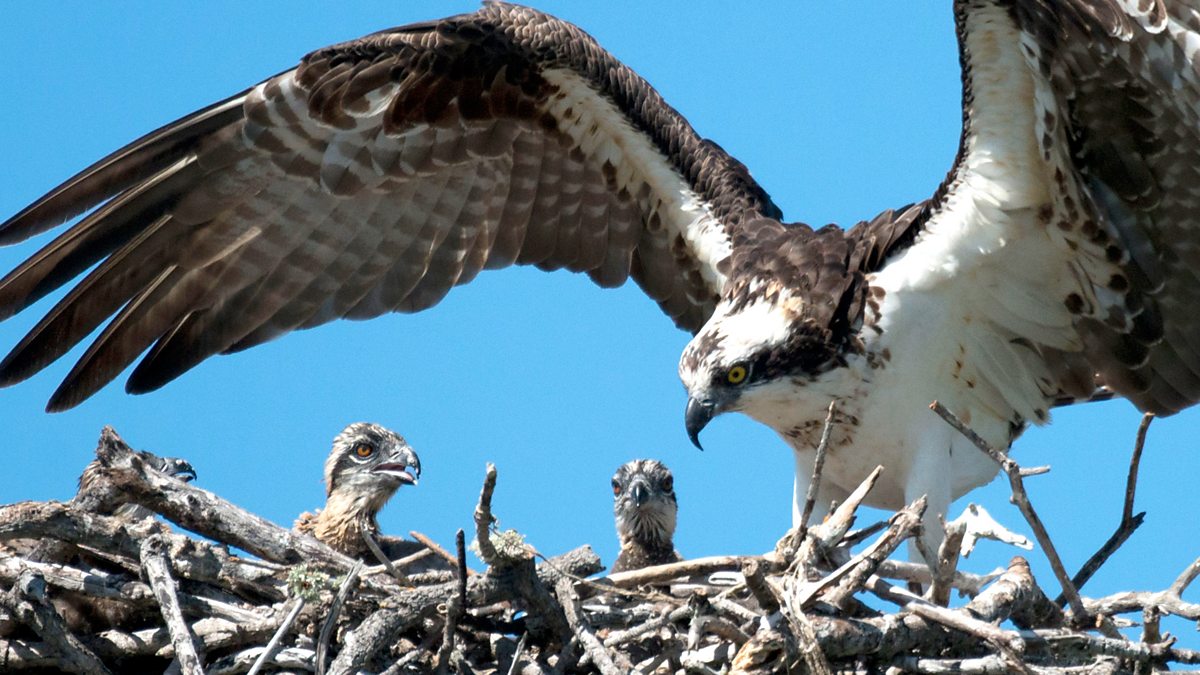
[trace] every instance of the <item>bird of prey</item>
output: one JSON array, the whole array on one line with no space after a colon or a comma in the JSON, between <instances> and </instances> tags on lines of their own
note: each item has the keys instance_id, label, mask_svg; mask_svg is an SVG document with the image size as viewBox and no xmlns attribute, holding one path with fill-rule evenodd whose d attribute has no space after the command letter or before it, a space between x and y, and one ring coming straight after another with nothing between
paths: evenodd
<instances>
[{"instance_id":1,"label":"bird of prey","mask_svg":"<svg viewBox=\"0 0 1200 675\"><path fill-rule=\"evenodd\" d=\"M673 541L678 506L671 471L658 460L640 459L631 461L621 466L614 475L611 482L614 496L614 516L621 550L612 568L614 573L681 560L675 549Z\"/></svg>"},{"instance_id":2,"label":"bird of prey","mask_svg":"<svg viewBox=\"0 0 1200 675\"><path fill-rule=\"evenodd\" d=\"M49 591L53 605L73 631L91 633L116 627L129 630L132 621L146 622L162 618L156 611L132 606L126 602L53 588ZM53 539L31 540L18 539L0 543L0 558L13 555L35 562L74 566L86 570L100 570L110 574L127 575L128 570L108 559L67 543ZM102 463L96 458L86 466L79 478L77 492L69 502L71 506L99 516L111 517L125 524L131 524L153 515L152 511L138 504L120 501L121 495L113 495L102 473ZM151 469L185 482L195 481L196 473L189 461L180 458L162 457L147 451L134 451ZM7 636L17 629L15 624L0 619L0 636Z\"/></svg>"},{"instance_id":3,"label":"bird of prey","mask_svg":"<svg viewBox=\"0 0 1200 675\"><path fill-rule=\"evenodd\" d=\"M171 457L160 457L149 451L134 451L151 469L184 482L191 482L197 478L197 474L191 463L184 459ZM89 463L79 477L77 493L71 503L88 508L92 493L104 489L101 460L97 459ZM121 503L112 508L99 511L99 515L112 515L127 522L132 522L153 515L152 511L137 503Z\"/></svg>"},{"instance_id":4,"label":"bird of prey","mask_svg":"<svg viewBox=\"0 0 1200 675\"><path fill-rule=\"evenodd\" d=\"M791 223L740 163L698 133L646 83L577 28L526 8L494 3L474 14L394 29L311 53L300 65L140 139L93 165L0 226L0 242L17 242L97 207L0 282L0 318L12 315L79 275L86 274L0 365L0 383L13 384L39 371L112 317L50 401L52 410L76 405L149 350L127 380L131 392L151 391L212 355L246 349L283 333L332 320L425 309L482 270L518 264L583 272L603 287L634 279L677 325L695 334L678 368L688 393L686 428L694 440L713 415L738 410L774 428L795 450L797 495L805 494L825 405L835 399L839 416L817 503L840 499L877 463L888 469L869 500L889 508L928 493L931 515L944 514L951 499L992 478L997 468L924 408L937 398L991 443L1005 448L1027 423L1043 423L1055 401L1088 397L1100 383L1156 414L1176 412L1200 399L1200 357L1193 315L1197 152L1195 46L1200 38L1196 4L1107 0L957 0L953 5L963 67L963 130L957 159L930 199L871 217L847 229Z\"/></svg>"},{"instance_id":5,"label":"bird of prey","mask_svg":"<svg viewBox=\"0 0 1200 675\"><path fill-rule=\"evenodd\" d=\"M421 470L419 457L401 435L377 424L360 422L348 426L334 438L333 445L324 465L324 480L327 498L324 507L316 512L301 514L294 525L297 530L310 535L343 553L373 562L375 558L364 538L364 531L375 539L389 559L413 553L424 548L420 544L381 537L376 516L402 485L417 485Z\"/></svg>"}]
</instances>

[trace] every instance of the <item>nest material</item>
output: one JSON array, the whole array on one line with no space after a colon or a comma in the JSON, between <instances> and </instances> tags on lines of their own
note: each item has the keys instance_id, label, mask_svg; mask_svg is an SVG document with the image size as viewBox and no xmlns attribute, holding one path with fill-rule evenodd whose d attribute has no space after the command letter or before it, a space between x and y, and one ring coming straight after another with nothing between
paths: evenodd
<instances>
[{"instance_id":1,"label":"nest material","mask_svg":"<svg viewBox=\"0 0 1200 675\"><path fill-rule=\"evenodd\" d=\"M1078 600L1083 611L1065 611L1041 591L1021 557L993 579L956 571L961 529L952 527L938 569L886 560L889 554L918 531L925 503L919 499L879 527L851 531L857 505L870 489L870 480L820 526L786 535L776 551L763 556L705 558L588 579L603 568L588 546L545 560L511 532L498 537L491 529L495 468L489 467L475 515L477 549L488 567L483 574L466 569L463 532L459 532L456 554L440 551L454 570L406 575L407 560L367 567L304 535L277 526L203 490L156 473L110 429L105 429L97 451L104 479L69 503L25 502L0 508L0 672L172 672L226 674L256 672L659 673L803 673L880 672L955 673L1060 672L1149 673L1173 663L1200 663L1200 653L1173 647L1158 631L1158 617L1165 613L1200 619L1200 609L1179 596L1200 570L1198 560L1167 591ZM178 534L153 517L130 523L105 514L119 503L137 503L205 539ZM1115 628L1127 613L1139 613L1145 624L1141 640L1126 639ZM885 580L895 578L928 592L921 596ZM947 608L952 587L969 601ZM234 555L227 547L238 547L252 556Z\"/></svg>"}]
</instances>

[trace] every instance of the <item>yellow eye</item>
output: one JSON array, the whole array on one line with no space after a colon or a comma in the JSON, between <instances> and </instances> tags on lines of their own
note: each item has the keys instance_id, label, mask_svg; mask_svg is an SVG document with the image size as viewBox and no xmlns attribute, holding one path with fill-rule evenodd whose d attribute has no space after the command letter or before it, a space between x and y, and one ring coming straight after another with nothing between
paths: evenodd
<instances>
[{"instance_id":1,"label":"yellow eye","mask_svg":"<svg viewBox=\"0 0 1200 675\"><path fill-rule=\"evenodd\" d=\"M374 452L374 448L369 445L365 444L361 444L355 447L355 452L357 456L364 458L371 456Z\"/></svg>"},{"instance_id":2,"label":"yellow eye","mask_svg":"<svg viewBox=\"0 0 1200 675\"><path fill-rule=\"evenodd\" d=\"M746 379L748 372L745 366L739 365L735 365L728 370L726 377L728 382L735 385L742 383Z\"/></svg>"}]
</instances>

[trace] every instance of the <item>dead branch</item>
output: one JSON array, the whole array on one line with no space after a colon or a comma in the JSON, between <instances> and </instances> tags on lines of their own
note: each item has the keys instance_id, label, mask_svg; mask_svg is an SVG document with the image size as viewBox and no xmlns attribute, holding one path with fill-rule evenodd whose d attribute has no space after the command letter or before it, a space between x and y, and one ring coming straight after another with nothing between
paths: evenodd
<instances>
[{"instance_id":1,"label":"dead branch","mask_svg":"<svg viewBox=\"0 0 1200 675\"><path fill-rule=\"evenodd\" d=\"M953 577L956 571L967 526L965 522L957 520L946 525L944 529L945 534L937 555L937 568L928 591L928 597L935 604L946 607L949 603Z\"/></svg>"},{"instance_id":2,"label":"dead branch","mask_svg":"<svg viewBox=\"0 0 1200 675\"><path fill-rule=\"evenodd\" d=\"M323 547L298 545L268 527L270 559L229 553L256 526L237 508L180 488L179 482L136 467L132 458L122 458L113 433L106 437L111 463L99 492L67 502L0 505L0 582L7 587L32 577L45 580L41 592L0 591L0 672L71 670L78 672L127 672L131 661L162 671L172 659L226 675L257 669L307 671L400 673L413 671L542 673L679 671L695 673L842 672L1116 672L1149 673L1200 661L1200 653L1178 648L1158 627L1161 613L1200 620L1200 606L1179 597L1200 573L1199 558L1164 591L1132 591L1082 601L1088 624L1071 622L1040 588L1021 557L1000 574L978 575L953 569L956 546L947 543L936 575L923 565L883 559L914 532L922 516L919 502L896 514L884 528L851 532L858 506L872 488L878 470L800 541L763 556L717 556L633 571L591 581L584 578L601 570L599 558L586 546L545 560L514 531L495 531L492 511L497 472L490 466L475 511L476 536L488 569L474 576L465 566L464 539L457 540L454 571L408 575L400 586L379 566L335 580L325 572L346 570ZM87 512L81 505L131 502L125 490L142 491L134 502L168 511L193 501L214 520L204 526L216 543L169 531L149 517L133 522ZM121 610L110 626L78 628L70 604L92 602ZM1141 640L1114 639L1102 633L1136 612L1145 623ZM944 607L882 580L884 576L930 584ZM35 560L22 541L43 538L51 549L78 552L49 562ZM393 563L397 567L438 554L436 542L425 542L426 549ZM861 600L870 594L897 605L900 611L880 612ZM955 607L949 596L953 586L974 599ZM292 582L310 599L288 598ZM967 524L964 539L980 528Z\"/></svg>"},{"instance_id":3,"label":"dead branch","mask_svg":"<svg viewBox=\"0 0 1200 675\"><path fill-rule=\"evenodd\" d=\"M297 597L280 626L268 642L265 648L256 648L238 653L238 657L254 652L256 654L248 670L248 675L256 675L265 664L271 662L277 662L275 659L277 650L281 641L294 624L305 604L305 599ZM225 667L228 669L237 667L238 658L234 658L234 662Z\"/></svg>"},{"instance_id":4,"label":"dead branch","mask_svg":"<svg viewBox=\"0 0 1200 675\"><path fill-rule=\"evenodd\" d=\"M607 583L617 588L632 588L664 582L679 578L710 574L719 571L732 571L739 570L745 561L755 558L762 559L755 556L713 556L651 566L639 569L610 574L597 583Z\"/></svg>"},{"instance_id":5,"label":"dead branch","mask_svg":"<svg viewBox=\"0 0 1200 675\"><path fill-rule=\"evenodd\" d=\"M1133 512L1139 466L1149 427L1154 418L1153 413L1146 413L1140 422L1127 476L1125 495L1121 519L1116 529L1106 542L1088 559L1072 579L1075 589L1081 589L1094 574L1141 525L1145 516L1145 512L1137 513ZM1065 595L1061 595L1055 600L1061 607L1065 602Z\"/></svg>"},{"instance_id":6,"label":"dead branch","mask_svg":"<svg viewBox=\"0 0 1200 675\"><path fill-rule=\"evenodd\" d=\"M955 429L998 464L1009 480L1013 500L1027 520L1044 552L1056 576L1077 620L1082 621L1086 614L1082 601L1057 552L1042 521L1033 508L1023 484L1019 465L1004 453L990 446L984 439L967 427L951 412L935 400L929 407Z\"/></svg>"},{"instance_id":7,"label":"dead branch","mask_svg":"<svg viewBox=\"0 0 1200 675\"><path fill-rule=\"evenodd\" d=\"M45 581L35 572L26 572L21 575L8 594L0 594L0 604L20 621L30 627L39 635L57 656L55 666L82 675L108 675L110 671L97 656L71 632L47 598Z\"/></svg>"},{"instance_id":8,"label":"dead branch","mask_svg":"<svg viewBox=\"0 0 1200 675\"><path fill-rule=\"evenodd\" d=\"M222 541L274 562L292 564L314 560L343 571L351 567L355 561L312 538L281 527L247 511L203 489L169 478L147 468L145 464L110 427L104 427L97 454L106 470L104 475L129 499L163 516L179 526L215 540Z\"/></svg>"},{"instance_id":9,"label":"dead branch","mask_svg":"<svg viewBox=\"0 0 1200 675\"><path fill-rule=\"evenodd\" d=\"M814 467L810 483L807 489L801 517L798 527L800 531L798 541L803 541L806 536L808 526L815 504L815 500L831 435L836 405L836 401L831 401L828 407L821 436L815 451Z\"/></svg>"},{"instance_id":10,"label":"dead branch","mask_svg":"<svg viewBox=\"0 0 1200 675\"><path fill-rule=\"evenodd\" d=\"M350 594L355 587L360 573L364 567L360 560L351 569L340 584L319 634L315 656L317 672L321 675L325 672L325 667L330 640L334 631L342 608Z\"/></svg>"},{"instance_id":11,"label":"dead branch","mask_svg":"<svg viewBox=\"0 0 1200 675\"><path fill-rule=\"evenodd\" d=\"M410 530L409 533L412 538L425 546L432 554L437 555L447 561L450 565L455 566L457 565L456 555L452 554L439 544L425 535L417 531ZM474 575L478 573L468 568L467 575Z\"/></svg>"},{"instance_id":12,"label":"dead branch","mask_svg":"<svg viewBox=\"0 0 1200 675\"><path fill-rule=\"evenodd\" d=\"M143 540L140 549L141 566L159 604L163 618L169 631L181 672L187 675L203 675L203 660L197 650L179 603L175 579L172 575L170 565L165 553L166 545L161 536L153 535Z\"/></svg>"},{"instance_id":13,"label":"dead branch","mask_svg":"<svg viewBox=\"0 0 1200 675\"><path fill-rule=\"evenodd\" d=\"M571 630L603 675L619 675L623 672L627 672L631 669L628 664L623 668L618 668L612 656L596 636L584 615L580 606L579 596L574 592L573 583L568 579L564 578L559 580L556 590L559 599L565 611L565 616Z\"/></svg>"}]
</instances>

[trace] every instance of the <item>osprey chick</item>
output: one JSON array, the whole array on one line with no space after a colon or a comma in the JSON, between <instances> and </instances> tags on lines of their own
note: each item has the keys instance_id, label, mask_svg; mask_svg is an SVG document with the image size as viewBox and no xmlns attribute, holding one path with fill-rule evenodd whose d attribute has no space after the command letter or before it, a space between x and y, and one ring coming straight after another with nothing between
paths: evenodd
<instances>
[{"instance_id":1,"label":"osprey chick","mask_svg":"<svg viewBox=\"0 0 1200 675\"><path fill-rule=\"evenodd\" d=\"M305 512L296 520L295 529L314 537L345 554L369 560L373 558L363 538L364 528L378 540L379 527L375 516L402 485L415 485L420 475L420 459L401 435L376 424L360 422L349 425L334 439L332 449L325 463L324 475L327 497L325 507L314 514Z\"/></svg>"},{"instance_id":2,"label":"osprey chick","mask_svg":"<svg viewBox=\"0 0 1200 675\"><path fill-rule=\"evenodd\" d=\"M197 475L192 465L187 460L171 457L160 457L147 451L134 451L149 467L163 474L185 482L189 482L196 479ZM95 459L87 465L78 480L78 491L72 502L78 505L96 490L102 489L103 476L101 472L102 466L99 459ZM99 515L111 515L127 522L133 522L152 515L150 510L136 503L122 503L117 505L110 512L107 508L99 511Z\"/></svg>"},{"instance_id":3,"label":"osprey chick","mask_svg":"<svg viewBox=\"0 0 1200 675\"><path fill-rule=\"evenodd\" d=\"M618 572L677 561L681 559L674 549L673 536L676 527L677 503L673 487L673 477L669 469L659 461L644 459L630 461L619 468L612 478L615 522L621 549L611 571Z\"/></svg>"},{"instance_id":4,"label":"osprey chick","mask_svg":"<svg viewBox=\"0 0 1200 675\"><path fill-rule=\"evenodd\" d=\"M147 625L158 615L122 601L54 588L50 591L52 604L73 632L94 633L111 628ZM78 481L78 491L69 504L96 515L112 517L127 525L154 515L150 510L138 504L113 500L112 491L106 487L100 459L95 459L85 467ZM11 553L34 562L75 566L85 569L96 568L115 574L124 574L126 570L101 557L90 554L74 545L53 539L18 539L0 543L0 559ZM186 482L196 479L196 473L189 461L179 458L161 457L146 451L135 451L152 469ZM12 635L19 627L13 622L0 619L0 638Z\"/></svg>"}]
</instances>

